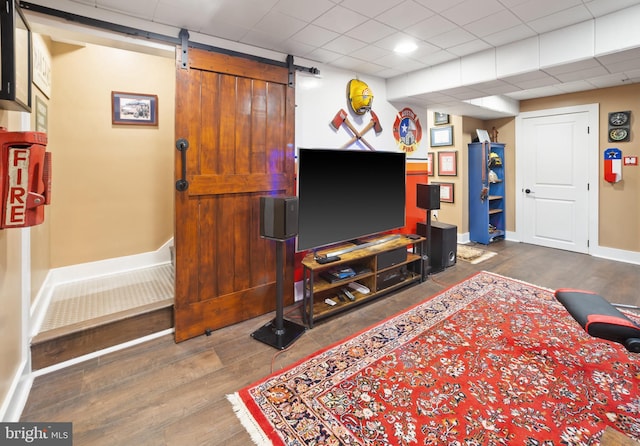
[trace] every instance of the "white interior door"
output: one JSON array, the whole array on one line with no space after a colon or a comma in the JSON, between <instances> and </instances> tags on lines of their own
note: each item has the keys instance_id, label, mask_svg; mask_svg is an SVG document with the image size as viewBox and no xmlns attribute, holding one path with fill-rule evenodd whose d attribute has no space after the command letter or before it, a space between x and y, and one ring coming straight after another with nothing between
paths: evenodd
<instances>
[{"instance_id":1,"label":"white interior door","mask_svg":"<svg viewBox=\"0 0 640 446\"><path fill-rule=\"evenodd\" d=\"M521 117L518 142L518 170L521 176L521 213L518 224L523 242L582 253L589 253L590 192L589 187L589 157L593 157L590 123L591 118L589 110L578 110L574 112L542 112Z\"/></svg>"}]
</instances>

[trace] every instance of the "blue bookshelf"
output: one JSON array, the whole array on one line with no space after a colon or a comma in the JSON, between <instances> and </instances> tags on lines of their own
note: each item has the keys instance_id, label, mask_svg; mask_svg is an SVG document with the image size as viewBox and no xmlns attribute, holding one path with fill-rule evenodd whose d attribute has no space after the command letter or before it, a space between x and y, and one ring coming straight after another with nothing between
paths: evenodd
<instances>
[{"instance_id":1,"label":"blue bookshelf","mask_svg":"<svg viewBox=\"0 0 640 446\"><path fill-rule=\"evenodd\" d=\"M498 143L481 143L472 143L468 145L469 179L469 240L486 245L505 236L505 206L506 202L505 193L505 187L504 144ZM489 165L492 153L496 154L501 162L499 165Z\"/></svg>"}]
</instances>

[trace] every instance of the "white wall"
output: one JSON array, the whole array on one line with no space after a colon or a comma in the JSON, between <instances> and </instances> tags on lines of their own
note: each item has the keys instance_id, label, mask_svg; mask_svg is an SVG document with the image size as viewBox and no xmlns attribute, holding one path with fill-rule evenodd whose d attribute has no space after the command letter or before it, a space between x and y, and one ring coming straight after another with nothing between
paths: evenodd
<instances>
[{"instance_id":1,"label":"white wall","mask_svg":"<svg viewBox=\"0 0 640 446\"><path fill-rule=\"evenodd\" d=\"M362 130L371 119L370 112L359 116L351 110L348 103L347 86L351 79L357 78L368 84L374 96L372 109L380 120L382 130L378 135L372 128L363 136L376 150L395 151L400 150L393 136L393 124L400 109L387 101L386 86L385 80L369 76L358 76L351 72L338 70L324 66L318 66L321 75L315 76L302 72L297 72L296 91L296 146L308 148L340 148L350 140L352 135L345 125L336 130L331 126L331 122L338 111L343 108L348 114L348 118L357 130ZM411 107L418 116L423 131L423 135L417 151L410 155L409 158L426 158L428 145L427 128L427 112L423 109ZM353 149L370 150L364 145L359 143L349 147Z\"/></svg>"}]
</instances>

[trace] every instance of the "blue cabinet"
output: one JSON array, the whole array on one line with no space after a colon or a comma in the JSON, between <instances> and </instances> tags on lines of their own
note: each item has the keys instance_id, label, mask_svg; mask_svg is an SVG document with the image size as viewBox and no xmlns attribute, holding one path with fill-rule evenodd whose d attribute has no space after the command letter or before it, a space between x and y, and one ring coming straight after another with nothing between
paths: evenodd
<instances>
[{"instance_id":1,"label":"blue cabinet","mask_svg":"<svg viewBox=\"0 0 640 446\"><path fill-rule=\"evenodd\" d=\"M504 160L505 148L503 143L472 143L468 145L469 198L469 239L482 244L488 244L495 240L505 236L505 171Z\"/></svg>"}]
</instances>

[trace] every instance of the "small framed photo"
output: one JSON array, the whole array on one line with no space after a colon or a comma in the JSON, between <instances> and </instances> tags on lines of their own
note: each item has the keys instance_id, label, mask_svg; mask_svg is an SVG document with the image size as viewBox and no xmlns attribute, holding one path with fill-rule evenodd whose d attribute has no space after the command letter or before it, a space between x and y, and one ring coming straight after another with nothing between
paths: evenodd
<instances>
[{"instance_id":1,"label":"small framed photo","mask_svg":"<svg viewBox=\"0 0 640 446\"><path fill-rule=\"evenodd\" d=\"M438 175L443 176L457 176L457 151L445 151L441 152L438 152Z\"/></svg>"},{"instance_id":2,"label":"small framed photo","mask_svg":"<svg viewBox=\"0 0 640 446\"><path fill-rule=\"evenodd\" d=\"M427 172L428 176L434 176L434 168L435 170L434 162L435 158L434 156L434 152L428 152L427 155Z\"/></svg>"},{"instance_id":3,"label":"small framed photo","mask_svg":"<svg viewBox=\"0 0 640 446\"><path fill-rule=\"evenodd\" d=\"M478 141L481 142L491 142L489 135L487 130L481 129L476 129L476 132L478 137Z\"/></svg>"},{"instance_id":4,"label":"small framed photo","mask_svg":"<svg viewBox=\"0 0 640 446\"><path fill-rule=\"evenodd\" d=\"M449 114L437 112L435 112L434 115L434 124L436 125L440 125L449 124Z\"/></svg>"},{"instance_id":5,"label":"small framed photo","mask_svg":"<svg viewBox=\"0 0 640 446\"><path fill-rule=\"evenodd\" d=\"M158 99L157 95L138 94L132 93L116 92L112 92L112 124L119 125L143 125L156 126L158 123Z\"/></svg>"},{"instance_id":6,"label":"small framed photo","mask_svg":"<svg viewBox=\"0 0 640 446\"><path fill-rule=\"evenodd\" d=\"M440 183L431 183L434 184L440 184L440 201L447 203L454 203L454 183L438 182Z\"/></svg>"},{"instance_id":7,"label":"small framed photo","mask_svg":"<svg viewBox=\"0 0 640 446\"><path fill-rule=\"evenodd\" d=\"M453 145L453 126L445 126L447 127L431 128L430 131L430 143L431 147L448 146Z\"/></svg>"}]
</instances>

